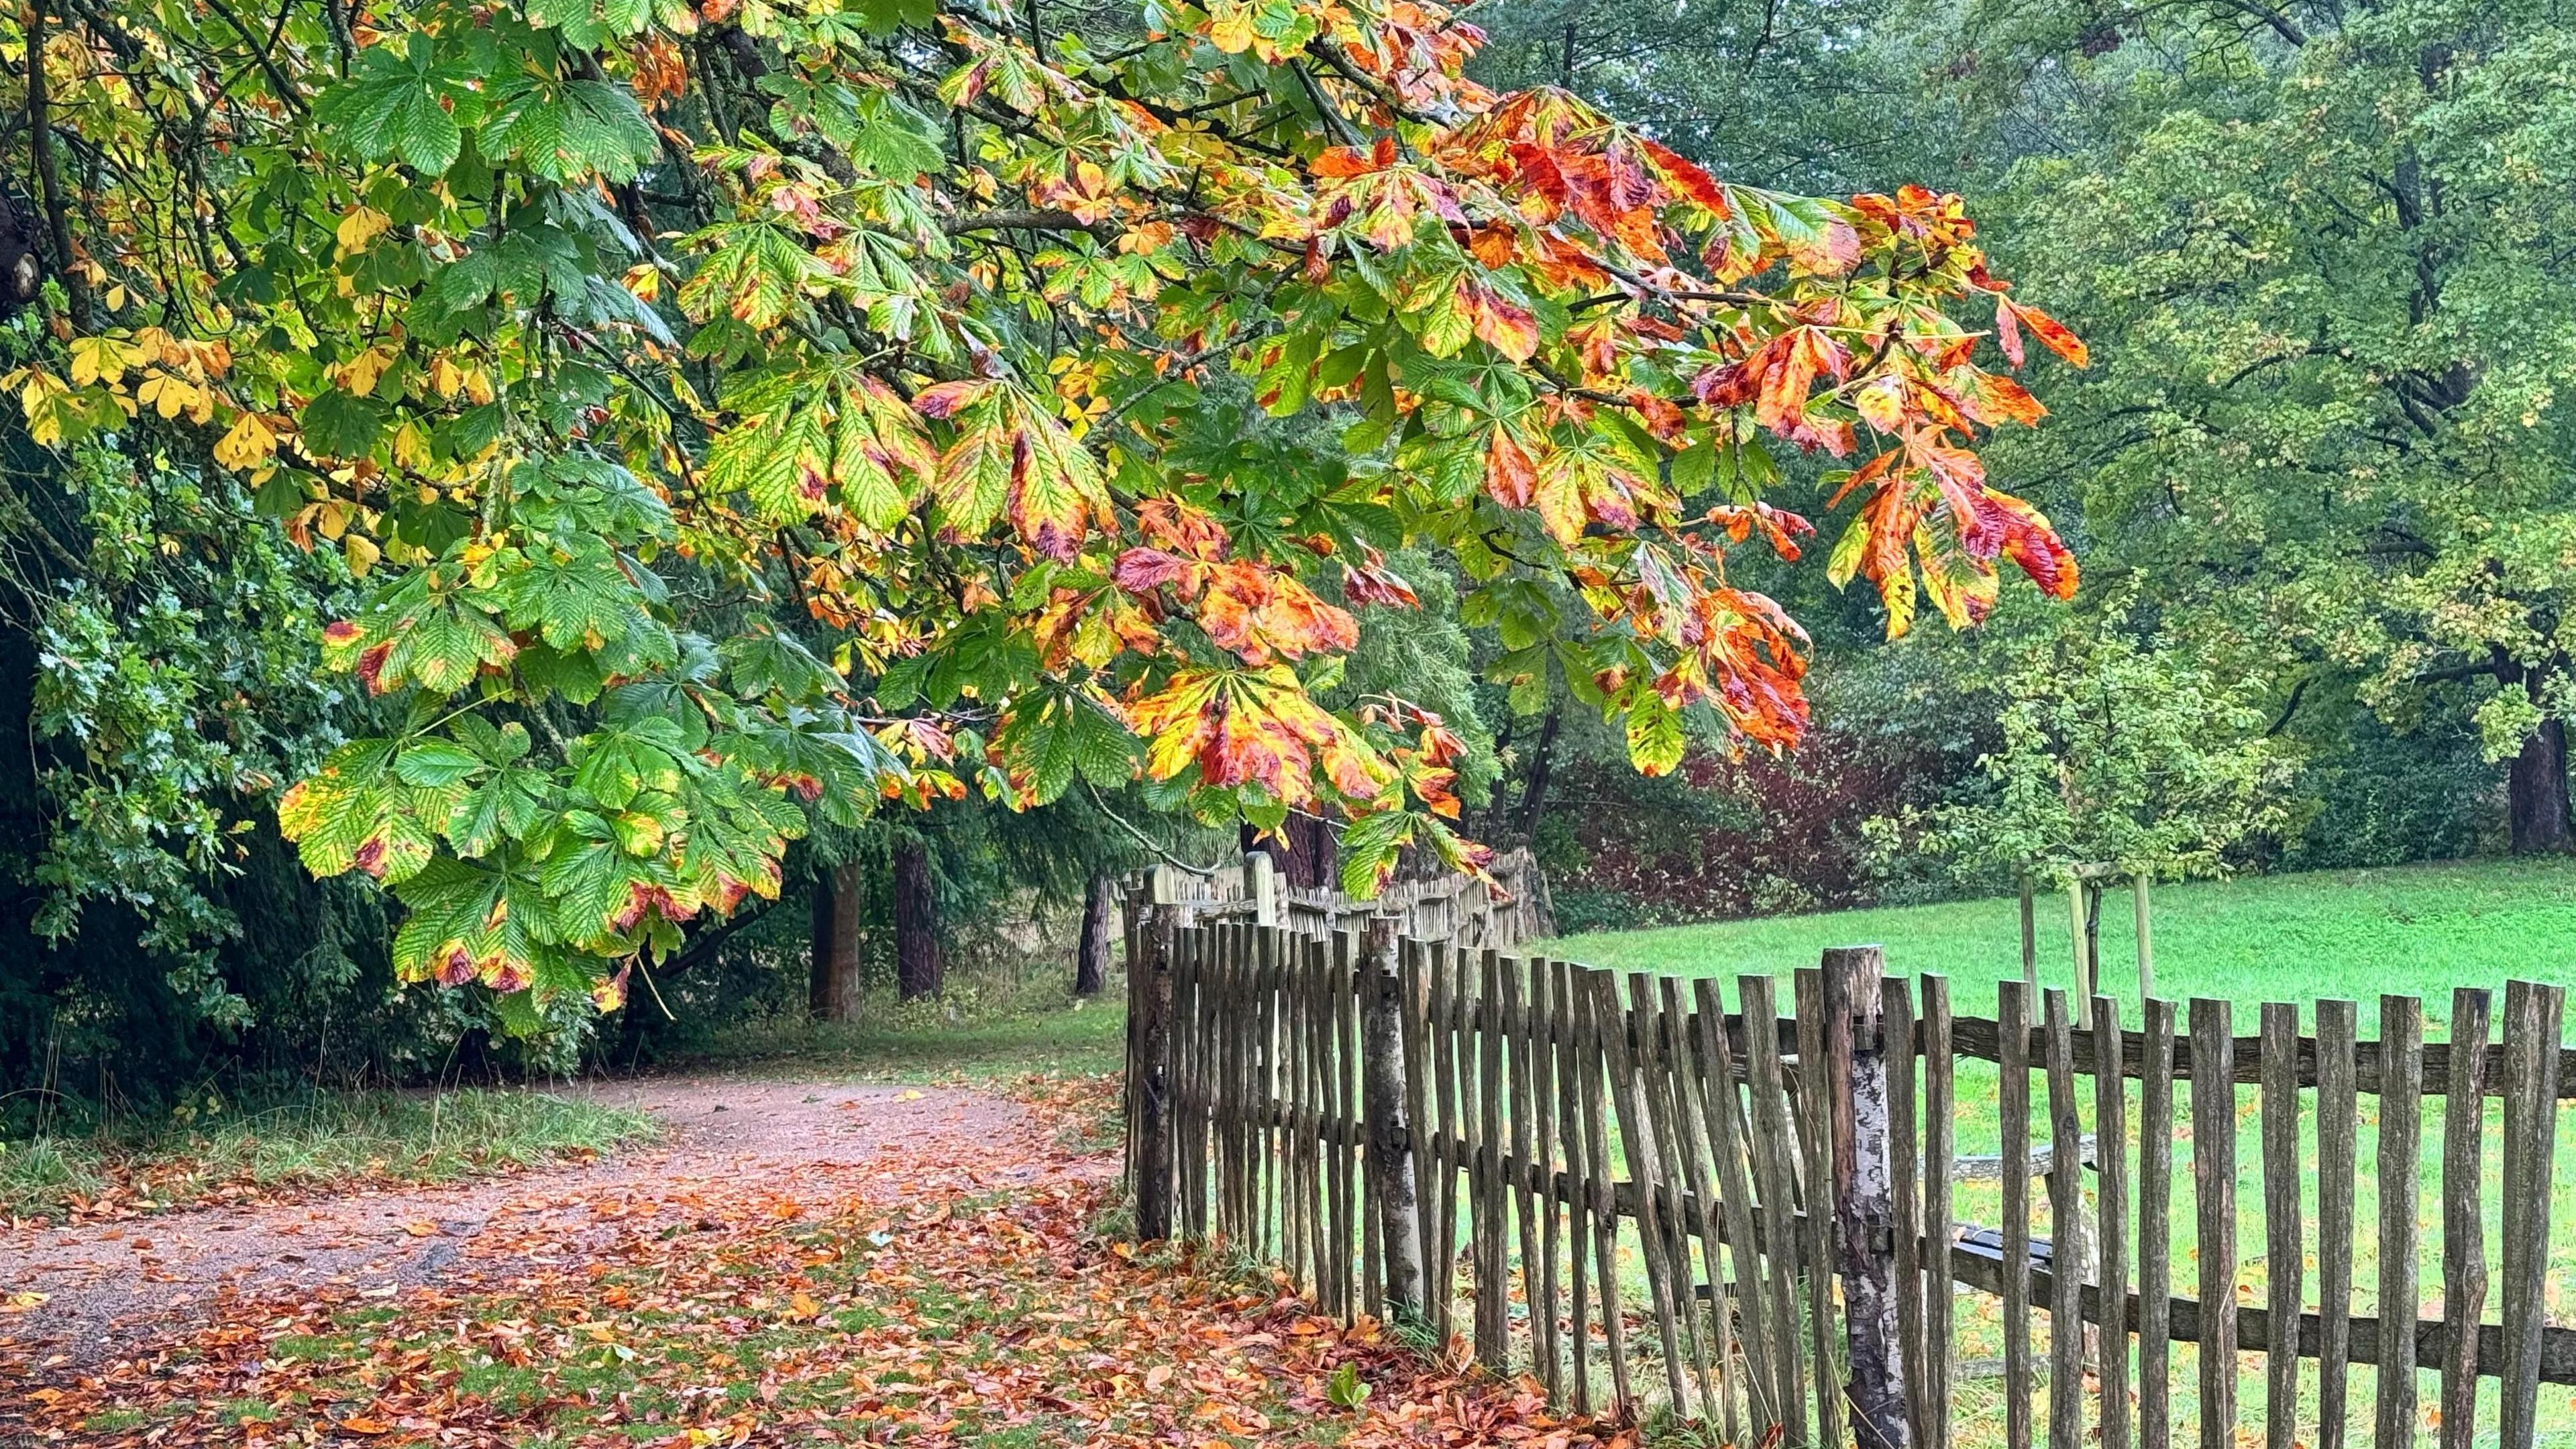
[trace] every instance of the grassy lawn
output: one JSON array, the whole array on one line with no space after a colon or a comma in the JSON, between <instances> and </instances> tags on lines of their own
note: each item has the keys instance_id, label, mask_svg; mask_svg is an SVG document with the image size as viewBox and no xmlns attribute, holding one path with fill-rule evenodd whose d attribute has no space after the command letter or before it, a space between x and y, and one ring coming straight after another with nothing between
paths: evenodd
<instances>
[{"instance_id":1,"label":"grassy lawn","mask_svg":"<svg viewBox=\"0 0 2576 1449\"><path fill-rule=\"evenodd\" d=\"M393 1092L322 1093L258 1110L200 1110L188 1121L124 1122L88 1136L51 1136L0 1142L0 1217L50 1215L72 1209L112 1215L368 1182L428 1183L608 1151L652 1136L653 1123L639 1112L532 1091L464 1089L431 1095Z\"/></svg>"},{"instance_id":2,"label":"grassy lawn","mask_svg":"<svg viewBox=\"0 0 2576 1449\"><path fill-rule=\"evenodd\" d=\"M2576 980L2576 860L2516 860L2286 875L2161 887L2153 895L2152 929L2157 994L2177 1001L2208 995L2238 1002L2238 1031L2252 1033L2254 1003L2357 999L2369 1030L2382 992L2424 995L2434 1040L2449 1014L2448 992L2458 986L2498 987L2513 976L2560 982ZM1960 1013L1992 1015L1992 982L2021 975L2017 901L2003 898L1574 936L1539 946L1541 951L1598 966L1724 977L1813 965L1824 947L1876 942L1885 945L1891 972L1948 974ZM2137 1014L2136 956L2127 894L2116 889L2105 894L2099 982ZM2063 894L2041 896L2036 905L2039 966L2043 985L2072 986L2068 914Z\"/></svg>"},{"instance_id":3,"label":"grassy lawn","mask_svg":"<svg viewBox=\"0 0 2576 1449\"><path fill-rule=\"evenodd\" d=\"M2374 1033L2381 992L2424 996L2429 1040L2444 1039L2453 987L2498 987L2513 976L2566 983L2576 974L2576 861L2502 861L2272 877L2159 889L2153 919L2157 995L2177 1000L2209 995L2236 1002L2235 1032L2251 1035L2261 1001L2359 1000L2365 1038ZM1572 937L1538 949L1601 967L1723 977L1812 966L1823 947L1872 942L1886 945L1891 971L1950 975L1960 1015L1994 1015L1994 982L2021 975L2017 902L2009 898ZM2149 1141L2172 1154L2176 1181L2170 1258L2177 1295L2198 1294L2188 1085L2177 1090L2177 1120L2168 1132L2142 1132L2134 1083L2128 1109L2132 1194L2138 1153ZM2263 1171L2255 1088L2238 1088L2239 1301L2261 1303L2273 1266L2264 1260ZM2361 1100L2354 1312L2377 1314L2377 1098ZM2442 1103L2428 1099L2424 1106L2419 1250L2427 1316L2440 1312ZM1989 1155L2000 1150L1992 1063L1958 1063L1958 1151ZM2139 994L2127 896L2106 894L2100 979L2134 1028ZM2300 1174L2306 1305L2317 1304L2318 1185L2313 1098L2302 1104ZM2548 1295L2553 1319L2562 1318L2576 1277L2576 1192L2554 1197ZM1963 1381L1955 1404L1962 1443L1995 1443L2001 1435L2002 1387L1992 1380ZM2037 910L2041 984L2072 987L2063 895L2041 897ZM1960 1356L1991 1361L2002 1353L1998 1303L1964 1291L1959 1302ZM2482 1186L2491 1268L2498 1238L2500 1106L2489 1104ZM2543 1443L2576 1444L2576 1402L2563 1387L2543 1386L2540 1430ZM1992 1181L1959 1184L1955 1206L1961 1222L1996 1224L2000 1192ZM2183 1347L2173 1361L2176 1418L2187 1427L2197 1413L2193 1350ZM2248 1355L2241 1380L2243 1423L2261 1422L2261 1356ZM2557 1155L2561 1180L2576 1170L2576 1113L2560 1114ZM2351 1381L2359 1422L2366 1423L2374 1381L2364 1368ZM2033 1236L2051 1232L2044 1190L2033 1183ZM2314 1425L2316 1369L2302 1372L2303 1425ZM2046 1085L2034 1076L2034 1132L2047 1132ZM2092 1082L2079 1078L2080 1116L2093 1127ZM2479 1419L2484 1442L2493 1443L2493 1385ZM2097 1179L2086 1173L2085 1214L2098 1213ZM2044 1370L2047 1320L2041 1313L2032 1335ZM2433 1376L2424 1376L2422 1401L2434 1402Z\"/></svg>"}]
</instances>

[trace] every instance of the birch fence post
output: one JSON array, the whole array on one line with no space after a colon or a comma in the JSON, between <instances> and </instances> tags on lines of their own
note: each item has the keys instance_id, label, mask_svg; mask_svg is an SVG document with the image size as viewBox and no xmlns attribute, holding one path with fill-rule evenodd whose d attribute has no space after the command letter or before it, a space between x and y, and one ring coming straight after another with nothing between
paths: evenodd
<instances>
[{"instance_id":1,"label":"birch fence post","mask_svg":"<svg viewBox=\"0 0 2576 1449\"><path fill-rule=\"evenodd\" d=\"M1383 1299L1390 1319L1420 1319L1424 1313L1422 1244L1407 1099L1402 1017L1403 982L1398 969L1394 916L1373 914L1365 924L1360 966L1366 1006L1362 1043L1363 1113L1366 1120L1370 1186L1384 1272Z\"/></svg>"},{"instance_id":2,"label":"birch fence post","mask_svg":"<svg viewBox=\"0 0 2576 1449\"><path fill-rule=\"evenodd\" d=\"M1883 951L1875 946L1828 948L1823 954L1826 1045L1825 1063L1831 1158L1833 1230L1843 1288L1848 1374L1846 1389L1859 1449L1909 1449L1911 1438L1902 1361L1894 1249L1895 1207L1889 1155L1889 1089L1882 1011Z\"/></svg>"},{"instance_id":3,"label":"birch fence post","mask_svg":"<svg viewBox=\"0 0 2576 1449\"><path fill-rule=\"evenodd\" d=\"M1146 960L1129 968L1144 978L1138 995L1139 1019L1136 1030L1136 1061L1141 1064L1137 1147L1136 1224L1141 1241L1168 1240L1172 1231L1173 1183L1171 1084L1170 1080L1173 994L1174 908L1163 903L1148 907L1139 935Z\"/></svg>"}]
</instances>

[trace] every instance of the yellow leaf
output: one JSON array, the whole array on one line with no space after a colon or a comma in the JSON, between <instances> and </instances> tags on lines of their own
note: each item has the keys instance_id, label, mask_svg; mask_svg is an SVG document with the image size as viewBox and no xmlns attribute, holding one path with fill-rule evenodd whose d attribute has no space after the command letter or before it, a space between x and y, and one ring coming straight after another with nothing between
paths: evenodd
<instances>
[{"instance_id":1,"label":"yellow leaf","mask_svg":"<svg viewBox=\"0 0 2576 1449\"><path fill-rule=\"evenodd\" d=\"M135 331L132 338L131 361L136 364L153 361L173 366L183 365L188 356L188 347L159 326L146 326Z\"/></svg>"},{"instance_id":2,"label":"yellow leaf","mask_svg":"<svg viewBox=\"0 0 2576 1449\"><path fill-rule=\"evenodd\" d=\"M353 576L364 579L381 556L381 552L375 543L362 535L350 533L340 540Z\"/></svg>"},{"instance_id":3,"label":"yellow leaf","mask_svg":"<svg viewBox=\"0 0 2576 1449\"><path fill-rule=\"evenodd\" d=\"M102 336L87 336L74 339L70 345L71 361L71 385L82 387L101 380L113 382L121 379L134 358L135 350L119 339Z\"/></svg>"},{"instance_id":4,"label":"yellow leaf","mask_svg":"<svg viewBox=\"0 0 2576 1449\"><path fill-rule=\"evenodd\" d=\"M228 468L242 472L265 463L275 455L277 437L256 413L244 409L223 438L216 443L213 451L216 462Z\"/></svg>"},{"instance_id":5,"label":"yellow leaf","mask_svg":"<svg viewBox=\"0 0 2576 1449\"><path fill-rule=\"evenodd\" d=\"M213 400L208 389L186 378L156 369L144 378L137 391L139 402L153 407L160 418L171 419L186 411L192 420L201 424L210 420Z\"/></svg>"},{"instance_id":6,"label":"yellow leaf","mask_svg":"<svg viewBox=\"0 0 2576 1449\"><path fill-rule=\"evenodd\" d=\"M362 204L351 209L340 222L336 230L336 238L342 255L362 251L372 239L390 228L391 219L383 213Z\"/></svg>"},{"instance_id":7,"label":"yellow leaf","mask_svg":"<svg viewBox=\"0 0 2576 1449\"><path fill-rule=\"evenodd\" d=\"M646 263L631 268L624 274L623 283L625 289L640 300L650 302L658 297L661 279L659 269L652 264Z\"/></svg>"},{"instance_id":8,"label":"yellow leaf","mask_svg":"<svg viewBox=\"0 0 2576 1449\"><path fill-rule=\"evenodd\" d=\"M1256 17L1254 5L1247 3L1239 3L1221 8L1213 17L1208 39L1221 51L1229 54L1238 54L1252 47L1257 38L1254 26Z\"/></svg>"},{"instance_id":9,"label":"yellow leaf","mask_svg":"<svg viewBox=\"0 0 2576 1449\"><path fill-rule=\"evenodd\" d=\"M70 389L58 378L41 368L25 368L20 394L21 406L27 418L30 437L40 445L50 447L62 442L66 434L67 422L80 420L79 410L73 403Z\"/></svg>"},{"instance_id":10,"label":"yellow leaf","mask_svg":"<svg viewBox=\"0 0 2576 1449\"><path fill-rule=\"evenodd\" d=\"M819 1315L822 1310L820 1304L801 1289L795 1292L791 1300L791 1309L795 1317L802 1319L810 1319Z\"/></svg>"},{"instance_id":11,"label":"yellow leaf","mask_svg":"<svg viewBox=\"0 0 2576 1449\"><path fill-rule=\"evenodd\" d=\"M393 442L393 458L398 466L409 469L425 468L431 460L427 435L415 422L407 420L396 433ZM434 501L436 496L433 492L423 503Z\"/></svg>"},{"instance_id":12,"label":"yellow leaf","mask_svg":"<svg viewBox=\"0 0 2576 1449\"><path fill-rule=\"evenodd\" d=\"M395 357L395 350L390 344L380 343L342 365L338 375L340 386L355 397L372 395L378 380Z\"/></svg>"}]
</instances>

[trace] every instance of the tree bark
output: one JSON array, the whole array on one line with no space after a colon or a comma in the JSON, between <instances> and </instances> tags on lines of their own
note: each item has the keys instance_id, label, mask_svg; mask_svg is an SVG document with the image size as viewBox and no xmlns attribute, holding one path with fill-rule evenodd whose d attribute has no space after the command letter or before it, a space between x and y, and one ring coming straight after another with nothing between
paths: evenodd
<instances>
[{"instance_id":1,"label":"tree bark","mask_svg":"<svg viewBox=\"0 0 2576 1449\"><path fill-rule=\"evenodd\" d=\"M1332 887L1337 882L1336 843L1330 822L1310 815L1291 814L1276 833L1265 840L1258 828L1247 823L1238 828L1239 849L1246 854L1258 852L1270 855L1281 885L1312 889Z\"/></svg>"},{"instance_id":2,"label":"tree bark","mask_svg":"<svg viewBox=\"0 0 2576 1449\"><path fill-rule=\"evenodd\" d=\"M1097 873L1090 877L1086 890L1085 907L1076 965L1075 994L1081 997L1097 996L1103 990L1110 947L1110 921L1116 907L1116 877L1107 873Z\"/></svg>"},{"instance_id":3,"label":"tree bark","mask_svg":"<svg viewBox=\"0 0 2576 1449\"><path fill-rule=\"evenodd\" d=\"M861 1016L862 966L860 920L862 882L859 865L846 863L816 877L813 887L809 1012L817 1020L850 1022Z\"/></svg>"},{"instance_id":4,"label":"tree bark","mask_svg":"<svg viewBox=\"0 0 2576 1449\"><path fill-rule=\"evenodd\" d=\"M2565 852L2576 842L2576 836L2571 836L2565 723L2553 717L2544 721L2525 741L2508 769L2508 808L2511 850L2516 854Z\"/></svg>"},{"instance_id":5,"label":"tree bark","mask_svg":"<svg viewBox=\"0 0 2576 1449\"><path fill-rule=\"evenodd\" d=\"M943 965L936 937L936 911L927 849L917 841L898 844L894 852L896 956L899 998L907 1002L940 993Z\"/></svg>"}]
</instances>

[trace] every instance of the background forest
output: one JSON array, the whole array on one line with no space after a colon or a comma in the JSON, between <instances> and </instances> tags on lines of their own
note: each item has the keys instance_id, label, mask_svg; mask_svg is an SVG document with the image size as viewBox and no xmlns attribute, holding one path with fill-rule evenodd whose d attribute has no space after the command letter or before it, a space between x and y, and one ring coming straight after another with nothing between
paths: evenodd
<instances>
[{"instance_id":1,"label":"background forest","mask_svg":"<svg viewBox=\"0 0 2576 1449\"><path fill-rule=\"evenodd\" d=\"M1467 836L1536 850L1565 930L1980 894L2098 863L2174 877L2569 849L2566 720L2576 707L2564 591L2576 576L2576 421L2555 394L2576 387L2576 33L2548 3L2003 0L1865 7L1832 0L1491 0L1468 13L1491 37L1471 72L1497 89L1553 84L1604 105L1727 180L1810 195L1892 190L1908 180L1964 195L2002 274L2089 342L2092 367L2048 374L2049 425L1998 436L1984 453L1993 478L2046 512L2083 562L2085 588L2067 605L2012 583L1981 630L1917 629L1891 642L1879 601L1806 571L1741 564L1814 634L1815 733L1794 755L1732 754L1712 727L1670 775L1640 778L1591 681L1480 594L1459 602L1441 554L1394 557L1425 607L1365 612L1343 697L1399 687L1456 731ZM1194 826L1145 786L1089 781L1025 812L971 796L820 825L789 848L781 898L699 932L609 1015L569 1002L536 1032L506 1032L481 991L397 990L389 952L399 907L362 881L311 878L276 827L278 792L391 707L321 667L322 629L362 592L345 552L299 548L319 522L214 473L156 469L107 450L47 452L12 414L0 442L0 738L0 1093L0 1122L57 1099L153 1106L227 1073L377 1081L651 1058L743 1017L866 1010L852 994L967 995L1030 946L1030 921L1099 963L1108 877L1158 858L1214 861L1241 847L1235 831ZM1262 417L1249 398L1202 426L1253 465L1312 468L1332 441ZM1331 840L1300 818L1275 843L1293 880L1331 879ZM0 216L0 245L26 251L35 211L21 187ZM1815 479L1786 478L1781 502L1815 512Z\"/></svg>"}]
</instances>

